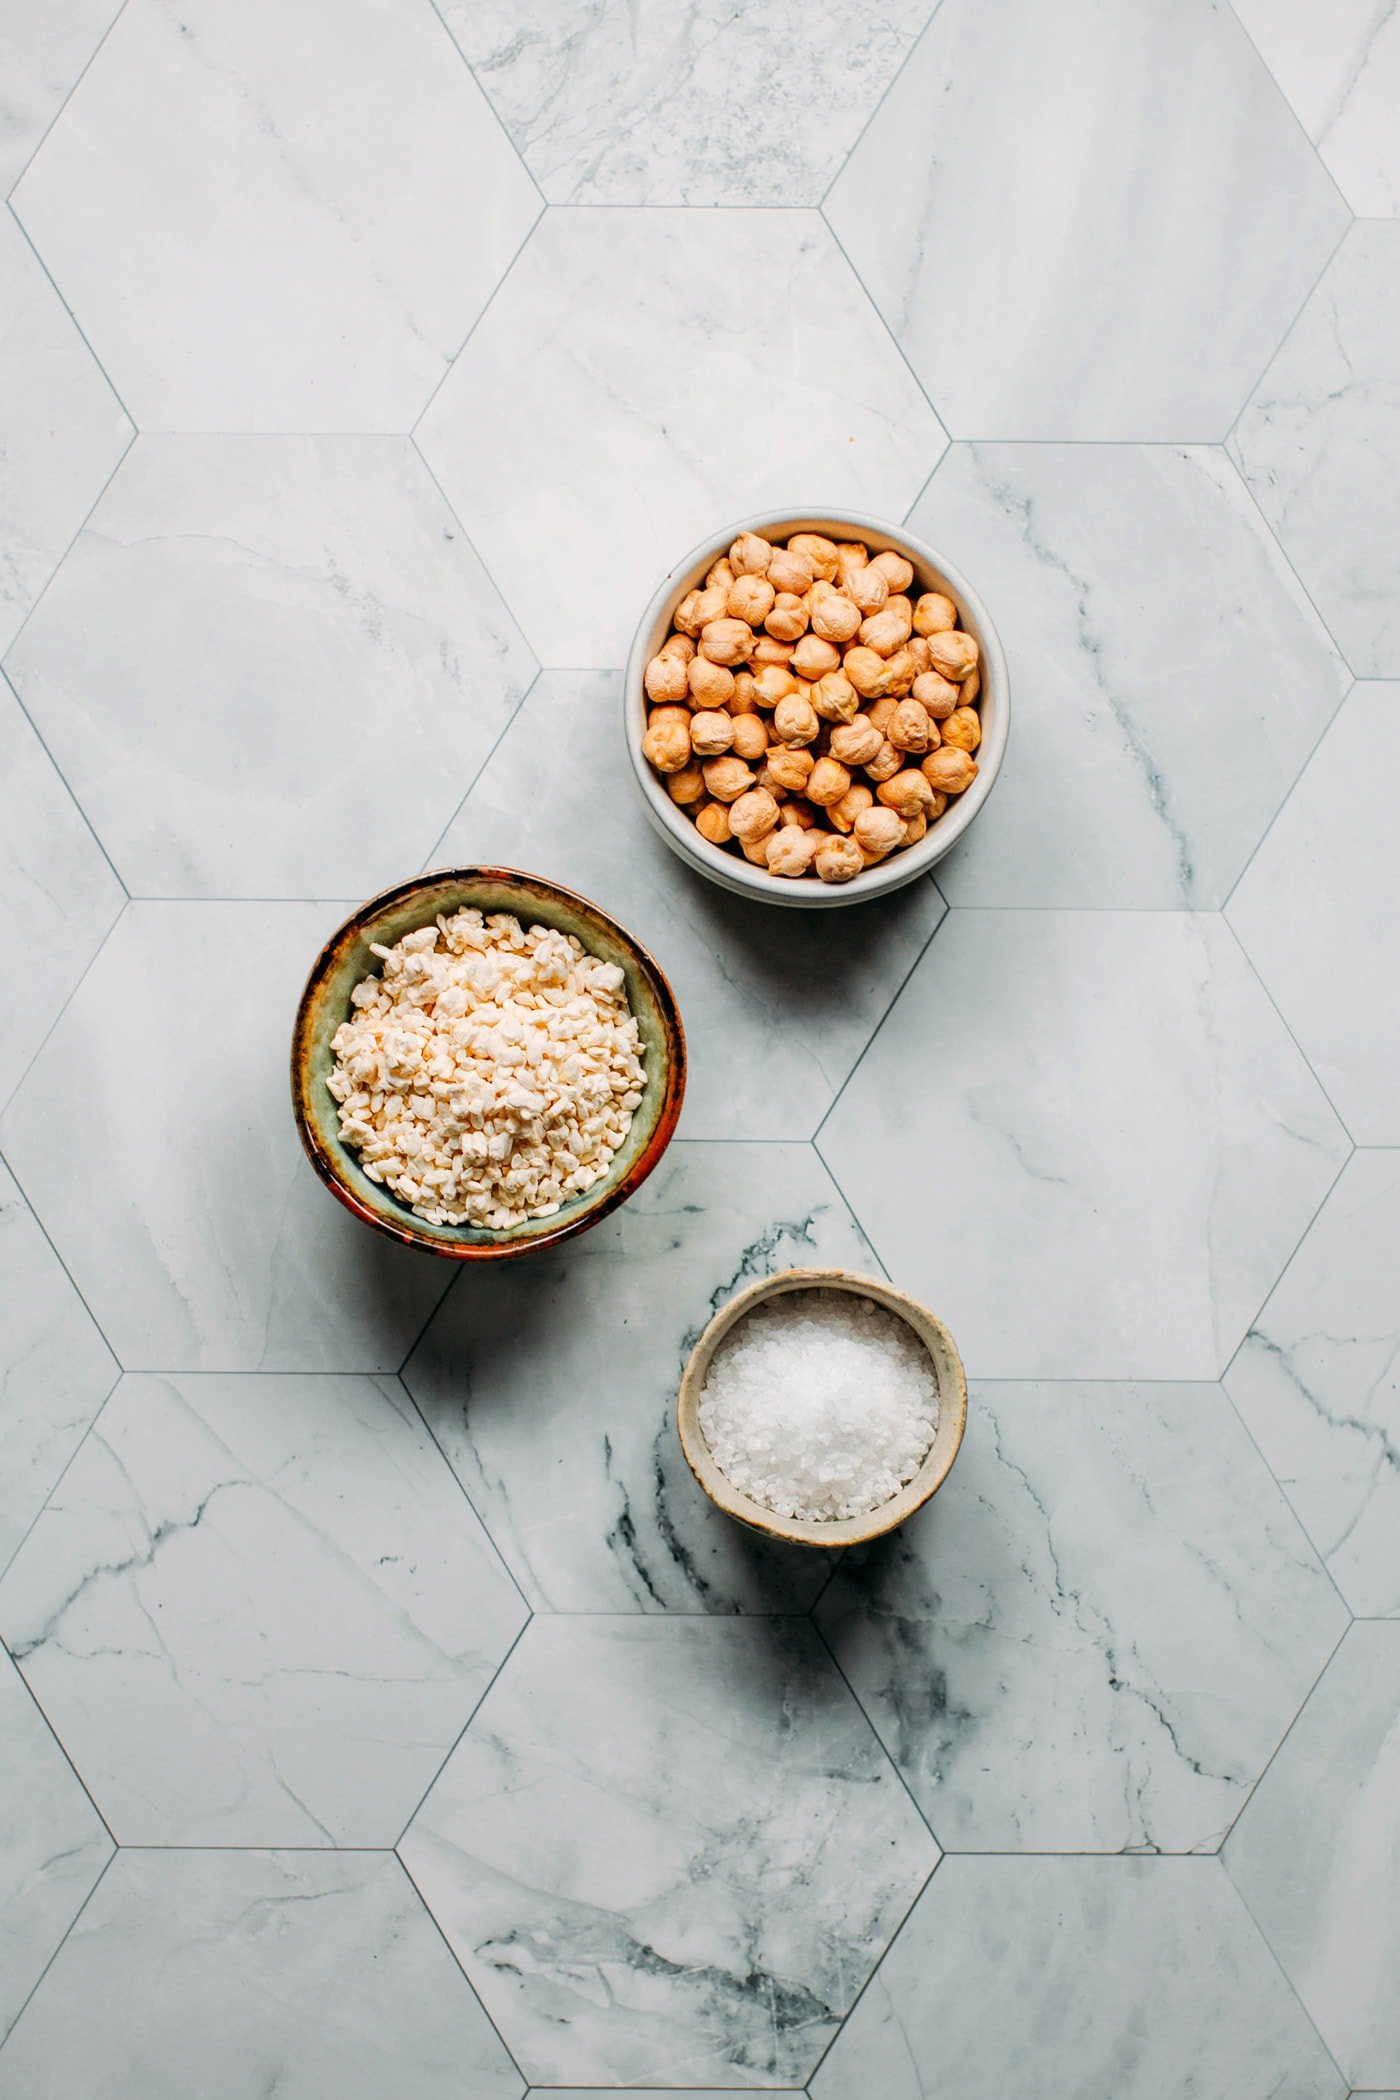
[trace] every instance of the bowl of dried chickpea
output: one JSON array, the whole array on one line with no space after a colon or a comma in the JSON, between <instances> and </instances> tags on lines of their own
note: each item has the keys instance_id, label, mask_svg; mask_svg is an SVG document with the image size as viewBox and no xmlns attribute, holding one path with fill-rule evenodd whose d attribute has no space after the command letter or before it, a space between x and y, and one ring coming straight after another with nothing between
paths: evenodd
<instances>
[{"instance_id":1,"label":"bowl of dried chickpea","mask_svg":"<svg viewBox=\"0 0 1400 2100\"><path fill-rule=\"evenodd\" d=\"M966 831L994 784L1009 732L1009 687L1004 655L986 608L971 586L941 554L904 530L858 514L829 512L820 515L764 514L730 527L691 552L662 582L642 618L629 659L624 689L625 729L636 781L652 824L688 865L734 892L777 904L822 909L896 890L928 870Z\"/></svg>"}]
</instances>

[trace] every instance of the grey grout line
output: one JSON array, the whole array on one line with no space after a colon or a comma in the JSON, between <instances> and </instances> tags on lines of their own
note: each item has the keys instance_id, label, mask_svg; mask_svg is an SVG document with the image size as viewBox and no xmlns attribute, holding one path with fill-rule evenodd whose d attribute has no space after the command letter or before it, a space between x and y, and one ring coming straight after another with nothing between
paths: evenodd
<instances>
[{"instance_id":1,"label":"grey grout line","mask_svg":"<svg viewBox=\"0 0 1400 2100\"><path fill-rule=\"evenodd\" d=\"M25 1069L8 1096L0 1104L0 1125L11 1108L79 991L131 906L129 900L122 905L75 982L55 1017L26 1063Z\"/></svg>"},{"instance_id":2,"label":"grey grout line","mask_svg":"<svg viewBox=\"0 0 1400 2100\"><path fill-rule=\"evenodd\" d=\"M24 180L77 90L103 48L115 30L126 10L127 0L122 0L113 17L63 99L7 193L5 202L9 203Z\"/></svg>"},{"instance_id":3,"label":"grey grout line","mask_svg":"<svg viewBox=\"0 0 1400 2100\"><path fill-rule=\"evenodd\" d=\"M1227 1868L1221 1855L1216 1854L1219 1870L1245 1917L1260 1939L1307 2026L1314 2035L1323 2054L1332 2064L1341 2088L1347 2085L1335 2058L1268 1935Z\"/></svg>"},{"instance_id":4,"label":"grey grout line","mask_svg":"<svg viewBox=\"0 0 1400 2100\"><path fill-rule=\"evenodd\" d=\"M526 1616L522 1632L535 1612L503 1554L491 1528L482 1516L434 1429L401 1372L395 1375L395 1380L433 1447L439 1454L464 1502L474 1518L512 1589L518 1597ZM448 1295L444 1291L440 1306Z\"/></svg>"},{"instance_id":5,"label":"grey grout line","mask_svg":"<svg viewBox=\"0 0 1400 2100\"><path fill-rule=\"evenodd\" d=\"M400 1871L464 1980L488 2024L496 2036L507 2058L527 2088L529 2083L519 2063L477 1990L425 1895L416 1882L401 1856L394 1847L393 1856Z\"/></svg>"},{"instance_id":6,"label":"grey grout line","mask_svg":"<svg viewBox=\"0 0 1400 2100\"><path fill-rule=\"evenodd\" d=\"M544 204L536 214L485 302L480 312L472 322L406 434L416 443L416 433L476 332L494 305L504 286L513 273L550 207Z\"/></svg>"},{"instance_id":7,"label":"grey grout line","mask_svg":"<svg viewBox=\"0 0 1400 2100\"><path fill-rule=\"evenodd\" d=\"M0 2040L0 2067L3 2067L3 2050L67 1942L119 1853L119 1848L115 1848L109 1855L59 1942Z\"/></svg>"},{"instance_id":8,"label":"grey grout line","mask_svg":"<svg viewBox=\"0 0 1400 2100\"><path fill-rule=\"evenodd\" d=\"M1234 0L1226 0L1227 13L1235 20L1245 42L1272 83L1283 105L1296 128L1299 138L1309 156L1317 162L1343 206L1350 212L1351 207L1337 180L1323 160L1318 146L1307 131L1290 97L1283 88L1273 68L1239 12Z\"/></svg>"},{"instance_id":9,"label":"grey grout line","mask_svg":"<svg viewBox=\"0 0 1400 2100\"><path fill-rule=\"evenodd\" d=\"M907 1797L920 1824L941 1856L944 1850L923 1809L875 1723L845 1671L825 1631L809 1611L806 1615L821 1646L853 1701L886 1765Z\"/></svg>"},{"instance_id":10,"label":"grey grout line","mask_svg":"<svg viewBox=\"0 0 1400 2100\"><path fill-rule=\"evenodd\" d=\"M1239 933L1222 908L1216 915L1222 920L1250 975L1260 989L1335 1118L1350 1148L1348 1155L1356 1150L1356 1141L1346 1121L1317 1073L1311 1060L1298 1039L1245 945Z\"/></svg>"},{"instance_id":11,"label":"grey grout line","mask_svg":"<svg viewBox=\"0 0 1400 2100\"><path fill-rule=\"evenodd\" d=\"M62 1469L45 1494L39 1508L17 1542L13 1551L0 1566L0 1582L14 1563L37 1527L102 1416L115 1391L126 1374L118 1363L116 1374ZM8 1646L0 1635L0 1646L8 1654Z\"/></svg>"},{"instance_id":12,"label":"grey grout line","mask_svg":"<svg viewBox=\"0 0 1400 2100\"><path fill-rule=\"evenodd\" d=\"M116 1836L54 1724L6 1643L0 1640L0 1646L33 1705L93 1810L114 1849L119 1843Z\"/></svg>"},{"instance_id":13,"label":"grey grout line","mask_svg":"<svg viewBox=\"0 0 1400 2100\"><path fill-rule=\"evenodd\" d=\"M1347 222L1288 325L1278 337L1273 349L1246 393L1239 408L1219 442L1227 448L1235 437L1240 423L1331 268L1356 223L1356 218L1347 205Z\"/></svg>"},{"instance_id":14,"label":"grey grout line","mask_svg":"<svg viewBox=\"0 0 1400 2100\"><path fill-rule=\"evenodd\" d=\"M952 439L952 434L907 353L869 288L861 272L823 209L820 214L822 223L851 271L872 315L911 378L921 399L925 402L943 437L943 445L930 471L929 479L947 452Z\"/></svg>"},{"instance_id":15,"label":"grey grout line","mask_svg":"<svg viewBox=\"0 0 1400 2100\"><path fill-rule=\"evenodd\" d=\"M16 705L39 746L53 769L54 773L82 824L88 833L121 892L122 901L113 917L119 916L125 902L130 902L131 894L112 860L86 811L35 722L3 664L0 662L0 682L13 698ZM61 558L59 566L65 561L73 543ZM15 639L19 639L18 633Z\"/></svg>"},{"instance_id":16,"label":"grey grout line","mask_svg":"<svg viewBox=\"0 0 1400 2100\"><path fill-rule=\"evenodd\" d=\"M453 33L436 0L429 0L429 4L457 58L481 97L503 141L524 173L540 202L541 212L547 207L548 200L520 150L516 145L492 97L478 75L474 66Z\"/></svg>"},{"instance_id":17,"label":"grey grout line","mask_svg":"<svg viewBox=\"0 0 1400 2100\"><path fill-rule=\"evenodd\" d=\"M1308 1553L1333 1591L1349 1622L1355 1618L1346 1599L1342 1594L1323 1551L1312 1536L1286 1487L1278 1475L1225 1383L1225 1373L1219 1382L1223 1397L1257 1454L1262 1465L1282 1497ZM1231 1829L1246 1803L1242 1803L1231 1821ZM1239 1346L1242 1350L1249 1338L1248 1333ZM1231 1360L1232 1366L1241 1351L1237 1350ZM1252 1786L1245 1796L1246 1802L1253 1790Z\"/></svg>"},{"instance_id":18,"label":"grey grout line","mask_svg":"<svg viewBox=\"0 0 1400 2100\"><path fill-rule=\"evenodd\" d=\"M840 2020L834 2033L823 2049L809 2076L809 2085L815 2081L832 2050L841 2038L867 1991L871 1988L918 1905L925 1897L943 1866L945 1855L940 1855L893 1931L887 1937L870 1971Z\"/></svg>"},{"instance_id":19,"label":"grey grout line","mask_svg":"<svg viewBox=\"0 0 1400 2100\"><path fill-rule=\"evenodd\" d=\"M405 1822L394 1844L395 1851L405 1839L453 1755L532 1624L536 1615L527 1605L527 1617L447 1750ZM599 1616L594 1614L576 1616ZM564 1616L554 1614L544 1616Z\"/></svg>"},{"instance_id":20,"label":"grey grout line","mask_svg":"<svg viewBox=\"0 0 1400 2100\"><path fill-rule=\"evenodd\" d=\"M948 922L952 907L945 908L900 981L851 1068L835 1094L812 1135L812 1143L833 1181L839 1187L839 1179L820 1149L820 1137L916 971L920 966L941 929ZM862 1231L875 1252L875 1243L862 1222ZM942 901L942 893L929 876L929 880L937 895Z\"/></svg>"},{"instance_id":21,"label":"grey grout line","mask_svg":"<svg viewBox=\"0 0 1400 2100\"><path fill-rule=\"evenodd\" d=\"M46 262L31 237L12 201L7 201L7 210L56 297L60 302L122 413L131 426L133 438L138 434L140 427L94 348L70 304L50 271Z\"/></svg>"},{"instance_id":22,"label":"grey grout line","mask_svg":"<svg viewBox=\"0 0 1400 2100\"><path fill-rule=\"evenodd\" d=\"M534 674L491 745L420 866L418 873L422 875L443 864L437 857L447 836L457 822L473 792L484 776L509 732L527 705L543 673L538 664Z\"/></svg>"},{"instance_id":23,"label":"grey grout line","mask_svg":"<svg viewBox=\"0 0 1400 2100\"><path fill-rule=\"evenodd\" d=\"M557 668L552 666L545 666L538 657L531 638L482 553L460 513L453 504L435 470L424 453L417 439L416 433L411 433L409 441L428 475L462 534L464 542L481 568L482 572L515 626L525 646L536 669L511 718L523 705L544 670ZM485 763L475 778L479 778L490 755Z\"/></svg>"},{"instance_id":24,"label":"grey grout line","mask_svg":"<svg viewBox=\"0 0 1400 2100\"><path fill-rule=\"evenodd\" d=\"M822 193L817 206L823 210L836 184L847 169L868 133L872 128L939 11L941 0L935 1L887 85L874 105L844 156L841 164Z\"/></svg>"},{"instance_id":25,"label":"grey grout line","mask_svg":"<svg viewBox=\"0 0 1400 2100\"><path fill-rule=\"evenodd\" d=\"M118 1369L119 1376L126 1368L101 1323L98 1319L86 1295L78 1284L69 1266L45 1224L35 1202L21 1180L12 1160L0 1150L0 1159L19 1190L29 1214L34 1221L67 1279L75 1295L83 1306L93 1324L95 1330L102 1340ZM43 1048L42 1044L31 1061L25 1076L34 1069L34 1065ZM61 1014L54 1024L55 1029L62 1018ZM114 1380L107 1397L118 1381ZM46 1034L45 1043L50 1038ZM21 1079L20 1086L25 1082ZM54 1031L50 1029L49 1036ZM15 1091L20 1091L18 1086Z\"/></svg>"},{"instance_id":26,"label":"grey grout line","mask_svg":"<svg viewBox=\"0 0 1400 2100\"><path fill-rule=\"evenodd\" d=\"M1224 454L1233 475L1241 487L1269 542L1277 551L1282 562L1327 638L1328 642L1351 682L1356 682L1357 676L1345 651L1297 567L1290 552L1260 505L1257 495L1239 460L1226 442L1215 448Z\"/></svg>"},{"instance_id":27,"label":"grey grout line","mask_svg":"<svg viewBox=\"0 0 1400 2100\"><path fill-rule=\"evenodd\" d=\"M1348 1620L1293 1714L1266 1762L1248 1789L1235 1813L1215 1855L1220 1860L1224 1871L1224 1854L1234 1833L1316 1692L1355 1622L1348 1613Z\"/></svg>"}]
</instances>

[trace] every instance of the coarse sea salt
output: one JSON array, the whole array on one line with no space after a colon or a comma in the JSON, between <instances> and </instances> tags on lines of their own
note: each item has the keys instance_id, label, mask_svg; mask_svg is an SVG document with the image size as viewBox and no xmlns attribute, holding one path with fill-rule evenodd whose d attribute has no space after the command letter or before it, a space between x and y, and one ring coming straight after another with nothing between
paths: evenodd
<instances>
[{"instance_id":1,"label":"coarse sea salt","mask_svg":"<svg viewBox=\"0 0 1400 2100\"><path fill-rule=\"evenodd\" d=\"M867 1298L839 1289L789 1291L757 1306L726 1335L712 1359L698 1407L699 1425L716 1464L736 1488L764 1507L784 1516L829 1522L869 1513L891 1498L918 1470L932 1445L938 1424L938 1385L928 1353L907 1322Z\"/></svg>"}]
</instances>

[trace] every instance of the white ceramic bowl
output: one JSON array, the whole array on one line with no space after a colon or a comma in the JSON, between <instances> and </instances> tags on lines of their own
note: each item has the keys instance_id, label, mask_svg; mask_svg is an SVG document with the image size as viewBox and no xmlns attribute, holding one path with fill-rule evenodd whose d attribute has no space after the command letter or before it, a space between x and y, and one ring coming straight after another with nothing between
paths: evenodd
<instances>
[{"instance_id":1,"label":"white ceramic bowl","mask_svg":"<svg viewBox=\"0 0 1400 2100\"><path fill-rule=\"evenodd\" d=\"M624 727L634 776L650 821L676 854L692 868L735 893L778 906L831 909L895 891L926 872L962 837L990 793L1000 767L1009 731L1010 695L1005 656L987 610L975 590L951 563L908 530L853 511L765 512L730 525L689 553L662 581L639 623L624 680ZM643 680L645 667L670 632L673 610L744 530L783 542L797 532L813 532L838 540L861 539L875 552L894 550L914 565L915 579L910 595L940 590L956 602L963 627L979 644L982 678L979 702L983 732L977 755L979 772L969 789L954 799L917 845L894 854L844 884L827 884L814 877L778 878L704 839L671 799L641 751L647 708Z\"/></svg>"}]
</instances>

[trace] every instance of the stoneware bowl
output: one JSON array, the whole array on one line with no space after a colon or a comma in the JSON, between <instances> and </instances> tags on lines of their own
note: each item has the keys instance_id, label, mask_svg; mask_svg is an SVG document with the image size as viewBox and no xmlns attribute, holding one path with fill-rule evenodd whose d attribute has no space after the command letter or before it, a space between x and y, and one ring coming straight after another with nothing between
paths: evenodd
<instances>
[{"instance_id":1,"label":"stoneware bowl","mask_svg":"<svg viewBox=\"0 0 1400 2100\"><path fill-rule=\"evenodd\" d=\"M624 726L634 777L650 822L676 854L694 869L733 892L771 904L801 908L836 908L886 894L924 875L964 834L993 789L1008 738L1010 697L1005 655L986 608L973 587L945 557L903 528L852 511L767 512L731 524L688 554L661 582L636 631L624 682ZM776 878L737 855L706 841L671 799L641 750L647 711L643 680L645 667L670 632L673 609L744 530L783 542L796 532L813 532L838 540L861 539L875 552L895 550L911 562L916 573L910 596L937 590L953 598L964 626L980 646L982 680L979 704L983 727L976 780L929 829L920 844L893 855L844 884L827 884L814 877Z\"/></svg>"},{"instance_id":2,"label":"stoneware bowl","mask_svg":"<svg viewBox=\"0 0 1400 2100\"><path fill-rule=\"evenodd\" d=\"M932 1497L947 1477L960 1447L966 1422L967 1396L962 1360L945 1325L923 1306L885 1283L841 1269L790 1269L755 1283L728 1302L704 1329L684 1369L677 1402L677 1426L685 1457L702 1490L726 1514L759 1533L790 1543L832 1549L870 1541L896 1528ZM787 1518L770 1511L737 1490L715 1464L700 1428L699 1403L716 1348L733 1327L759 1304L788 1292L814 1290L844 1290L872 1300L904 1320L921 1340L932 1361L938 1386L939 1422L933 1445L918 1472L893 1498L864 1516L832 1522Z\"/></svg>"},{"instance_id":3,"label":"stoneware bowl","mask_svg":"<svg viewBox=\"0 0 1400 2100\"><path fill-rule=\"evenodd\" d=\"M313 1167L333 1195L364 1222L401 1243L457 1260L511 1257L550 1247L598 1222L637 1189L656 1165L674 1132L685 1090L686 1056L682 1024L670 984L648 952L610 916L583 897L534 876L505 868L469 867L438 871L400 884L365 903L329 940L311 970L296 1016L291 1059L292 1099L299 1134ZM391 945L405 934L461 908L514 915L525 925L542 924L576 936L588 951L621 968L644 1048L645 1088L626 1140L600 1181L552 1215L500 1231L428 1223L363 1173L355 1154L340 1141L336 1104L325 1083L332 1066L331 1038L350 1013L353 986L380 968L370 944Z\"/></svg>"}]
</instances>

